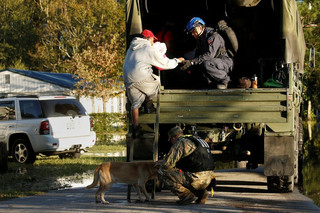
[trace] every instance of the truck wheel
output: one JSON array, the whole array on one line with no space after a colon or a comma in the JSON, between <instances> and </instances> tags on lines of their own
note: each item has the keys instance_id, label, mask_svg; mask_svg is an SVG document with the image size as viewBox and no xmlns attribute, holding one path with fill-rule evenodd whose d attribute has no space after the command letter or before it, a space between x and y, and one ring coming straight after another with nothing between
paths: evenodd
<instances>
[{"instance_id":1,"label":"truck wheel","mask_svg":"<svg viewBox=\"0 0 320 213\"><path fill-rule=\"evenodd\" d=\"M23 138L20 138L16 139L13 145L12 152L13 159L17 162L22 164L27 163L32 164L34 163L36 159L36 155L33 150L31 146L27 140Z\"/></svg>"},{"instance_id":2,"label":"truck wheel","mask_svg":"<svg viewBox=\"0 0 320 213\"><path fill-rule=\"evenodd\" d=\"M293 192L294 186L294 180L295 180L294 176L291 176L287 177L287 178L285 182L285 191L288 192Z\"/></svg>"},{"instance_id":3,"label":"truck wheel","mask_svg":"<svg viewBox=\"0 0 320 213\"><path fill-rule=\"evenodd\" d=\"M269 176L267 177L267 181L268 191L271 192L277 193L286 192L291 192L293 191L294 183L294 176L281 176L283 177L275 176Z\"/></svg>"}]
</instances>

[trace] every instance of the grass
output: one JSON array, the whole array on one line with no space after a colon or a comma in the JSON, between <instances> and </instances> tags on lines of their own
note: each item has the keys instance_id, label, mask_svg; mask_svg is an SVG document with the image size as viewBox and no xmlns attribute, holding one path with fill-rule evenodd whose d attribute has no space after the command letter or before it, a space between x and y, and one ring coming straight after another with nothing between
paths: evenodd
<instances>
[{"instance_id":1,"label":"grass","mask_svg":"<svg viewBox=\"0 0 320 213\"><path fill-rule=\"evenodd\" d=\"M10 161L8 165L9 171L3 174L0 174L0 201L20 197L39 194L49 191L70 186L70 182L81 182L83 178L87 178L91 177L96 166L107 161L126 161L126 157L103 157L89 156L85 155L77 159L61 159L57 156L51 156L49 157L45 156L37 157L37 159L33 165L23 165L16 163ZM125 147L121 146L99 146L91 149L90 152L95 152L98 150L101 152L112 152L125 150ZM62 180L64 181L57 181Z\"/></svg>"},{"instance_id":2,"label":"grass","mask_svg":"<svg viewBox=\"0 0 320 213\"><path fill-rule=\"evenodd\" d=\"M122 151L126 150L126 146L124 145L113 145L109 146L103 145L96 145L94 146L89 149L88 148L89 152L99 153L116 152Z\"/></svg>"}]
</instances>

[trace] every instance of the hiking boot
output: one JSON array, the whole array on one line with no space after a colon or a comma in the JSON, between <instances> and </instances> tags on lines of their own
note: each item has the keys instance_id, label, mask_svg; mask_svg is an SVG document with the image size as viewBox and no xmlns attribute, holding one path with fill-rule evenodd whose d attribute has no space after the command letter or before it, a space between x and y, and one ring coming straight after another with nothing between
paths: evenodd
<instances>
[{"instance_id":1,"label":"hiking boot","mask_svg":"<svg viewBox=\"0 0 320 213\"><path fill-rule=\"evenodd\" d=\"M197 200L196 201L197 204L205 204L206 201L209 196L209 194L207 190L203 190L203 192L199 195Z\"/></svg>"},{"instance_id":2,"label":"hiking boot","mask_svg":"<svg viewBox=\"0 0 320 213\"><path fill-rule=\"evenodd\" d=\"M196 200L196 198L192 193L188 193L187 195L181 198L180 196L180 200L176 201L177 204L181 205L185 205L190 204Z\"/></svg>"},{"instance_id":3,"label":"hiking boot","mask_svg":"<svg viewBox=\"0 0 320 213\"><path fill-rule=\"evenodd\" d=\"M220 84L217 84L217 89L218 89L222 90L227 89L228 85L228 83L224 83Z\"/></svg>"},{"instance_id":4,"label":"hiking boot","mask_svg":"<svg viewBox=\"0 0 320 213\"><path fill-rule=\"evenodd\" d=\"M133 125L132 126L132 138L136 138L142 135L143 133L140 125L137 126Z\"/></svg>"}]
</instances>

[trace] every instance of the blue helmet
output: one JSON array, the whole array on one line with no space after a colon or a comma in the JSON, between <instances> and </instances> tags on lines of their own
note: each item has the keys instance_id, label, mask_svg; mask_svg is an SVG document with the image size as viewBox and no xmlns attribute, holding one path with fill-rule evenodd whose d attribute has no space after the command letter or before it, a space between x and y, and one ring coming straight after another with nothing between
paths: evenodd
<instances>
[{"instance_id":1,"label":"blue helmet","mask_svg":"<svg viewBox=\"0 0 320 213\"><path fill-rule=\"evenodd\" d=\"M202 19L198 17L195 17L193 18L187 23L185 31L188 33L189 32L194 28L200 25L205 25L205 23Z\"/></svg>"}]
</instances>

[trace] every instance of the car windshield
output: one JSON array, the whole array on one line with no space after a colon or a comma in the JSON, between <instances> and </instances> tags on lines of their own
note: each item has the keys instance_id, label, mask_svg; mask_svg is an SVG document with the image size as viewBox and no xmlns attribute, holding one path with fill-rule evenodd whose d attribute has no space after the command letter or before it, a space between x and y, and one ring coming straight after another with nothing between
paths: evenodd
<instances>
[{"instance_id":1,"label":"car windshield","mask_svg":"<svg viewBox=\"0 0 320 213\"><path fill-rule=\"evenodd\" d=\"M44 113L45 117L53 117L72 116L78 116L87 115L85 108L76 100L74 99L59 99L55 100L41 100L40 103Z\"/></svg>"}]
</instances>

